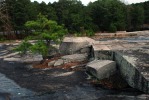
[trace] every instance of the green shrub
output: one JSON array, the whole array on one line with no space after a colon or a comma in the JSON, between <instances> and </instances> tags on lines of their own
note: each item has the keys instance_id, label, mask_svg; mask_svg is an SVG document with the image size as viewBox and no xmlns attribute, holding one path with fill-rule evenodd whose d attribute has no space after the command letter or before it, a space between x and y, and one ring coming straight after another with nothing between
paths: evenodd
<instances>
[{"instance_id":1,"label":"green shrub","mask_svg":"<svg viewBox=\"0 0 149 100\"><path fill-rule=\"evenodd\" d=\"M76 37L79 37L83 36L83 33L79 32L78 32L74 34Z\"/></svg>"},{"instance_id":2,"label":"green shrub","mask_svg":"<svg viewBox=\"0 0 149 100\"><path fill-rule=\"evenodd\" d=\"M30 52L35 54L38 53L44 56L46 56L48 53L48 47L45 43L44 41L40 40L39 40L34 44L32 46L31 42L30 44L27 39L25 40L18 46L14 49L14 51L18 51L21 55L24 55L28 53L26 52Z\"/></svg>"},{"instance_id":3,"label":"green shrub","mask_svg":"<svg viewBox=\"0 0 149 100\"><path fill-rule=\"evenodd\" d=\"M86 30L86 35L89 36L94 36L96 34L91 30Z\"/></svg>"},{"instance_id":4,"label":"green shrub","mask_svg":"<svg viewBox=\"0 0 149 100\"><path fill-rule=\"evenodd\" d=\"M95 33L91 30L85 30L85 32L78 32L73 35L77 37L86 36L94 36Z\"/></svg>"},{"instance_id":5,"label":"green shrub","mask_svg":"<svg viewBox=\"0 0 149 100\"><path fill-rule=\"evenodd\" d=\"M14 50L14 51L18 51L19 53L23 55L27 53L27 51L29 51L31 46L33 45L27 41L29 40L26 39L24 40L23 41L19 46L17 46Z\"/></svg>"},{"instance_id":6,"label":"green shrub","mask_svg":"<svg viewBox=\"0 0 149 100\"><path fill-rule=\"evenodd\" d=\"M25 40L14 50L21 52L19 53L24 54L28 52L29 50L29 52L42 54L43 58L47 58L45 57L48 56L48 50L52 48L50 48L51 44L51 40L52 41L56 43L60 43L65 35L66 33L67 35L67 29L65 29L63 25L58 25L58 23L54 21L50 20L47 19L46 16L40 14L37 16L37 20L29 21L26 22L25 25L28 30L34 30L32 36L26 37L29 38ZM27 40L30 40L33 39L37 40L34 44L30 44Z\"/></svg>"},{"instance_id":7,"label":"green shrub","mask_svg":"<svg viewBox=\"0 0 149 100\"><path fill-rule=\"evenodd\" d=\"M30 47L31 52L34 53L38 53L44 56L47 56L48 54L48 47L42 40L38 40L35 44Z\"/></svg>"},{"instance_id":8,"label":"green shrub","mask_svg":"<svg viewBox=\"0 0 149 100\"><path fill-rule=\"evenodd\" d=\"M0 41L5 41L6 39L4 36L0 35Z\"/></svg>"},{"instance_id":9,"label":"green shrub","mask_svg":"<svg viewBox=\"0 0 149 100\"><path fill-rule=\"evenodd\" d=\"M117 31L117 27L112 23L111 25L110 23L109 31L115 33Z\"/></svg>"}]
</instances>

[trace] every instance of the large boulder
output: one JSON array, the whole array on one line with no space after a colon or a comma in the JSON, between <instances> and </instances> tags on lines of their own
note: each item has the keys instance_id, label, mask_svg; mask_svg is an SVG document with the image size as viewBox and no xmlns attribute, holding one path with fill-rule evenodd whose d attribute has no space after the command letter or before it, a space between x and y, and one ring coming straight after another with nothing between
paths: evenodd
<instances>
[{"instance_id":1,"label":"large boulder","mask_svg":"<svg viewBox=\"0 0 149 100\"><path fill-rule=\"evenodd\" d=\"M95 41L93 39L86 37L65 37L62 43L61 44L59 49L61 54L65 55L74 54L80 52L81 49L84 48L91 46L93 44L94 44ZM87 49L86 51L88 51Z\"/></svg>"},{"instance_id":2,"label":"large boulder","mask_svg":"<svg viewBox=\"0 0 149 100\"><path fill-rule=\"evenodd\" d=\"M115 74L116 72L116 63L114 61L108 60L95 60L93 61L89 63L88 63L86 67L87 67L87 71L89 71L92 75L96 77L100 80L105 78L109 78L110 76Z\"/></svg>"}]
</instances>

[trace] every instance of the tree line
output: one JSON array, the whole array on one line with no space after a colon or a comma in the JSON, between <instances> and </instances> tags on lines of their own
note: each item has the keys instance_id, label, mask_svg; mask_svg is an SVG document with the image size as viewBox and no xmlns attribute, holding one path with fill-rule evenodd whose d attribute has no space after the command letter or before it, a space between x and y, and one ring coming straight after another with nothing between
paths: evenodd
<instances>
[{"instance_id":1,"label":"tree line","mask_svg":"<svg viewBox=\"0 0 149 100\"><path fill-rule=\"evenodd\" d=\"M81 1L79 0L59 0L58 2L50 3L50 1L47 5L45 2L38 3L37 1L32 2L29 0L6 0L8 8L8 12L10 16L12 25L15 31L20 30L26 30L26 28L24 24L28 21L37 19L37 15L40 13L45 16L50 20L56 21L59 25L63 25L64 27L68 29L69 34L78 33L87 33L88 35L92 35L92 32L102 32L106 31L110 32L123 31L127 30L128 31L132 31L141 30L149 27L144 27L149 25L149 8L148 10L149 5L149 1L141 3L134 4L128 5L119 0L98 0L94 2L90 2L87 6L83 5ZM3 31L2 28L1 31Z\"/></svg>"}]
</instances>

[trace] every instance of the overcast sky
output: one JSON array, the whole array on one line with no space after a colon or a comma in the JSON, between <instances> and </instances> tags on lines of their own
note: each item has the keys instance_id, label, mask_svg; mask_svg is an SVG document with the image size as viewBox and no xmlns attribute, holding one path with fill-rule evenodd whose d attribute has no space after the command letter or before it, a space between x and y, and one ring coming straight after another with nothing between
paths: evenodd
<instances>
[{"instance_id":1,"label":"overcast sky","mask_svg":"<svg viewBox=\"0 0 149 100\"><path fill-rule=\"evenodd\" d=\"M149 0L121 0L124 1L130 4L132 3L136 3L140 2L149 1ZM40 3L43 1L47 3L51 2L52 3L55 1L59 1L57 0L30 0L33 1L38 1ZM79 0L82 1L83 4L86 5L91 1L92 2L97 1L95 0Z\"/></svg>"}]
</instances>

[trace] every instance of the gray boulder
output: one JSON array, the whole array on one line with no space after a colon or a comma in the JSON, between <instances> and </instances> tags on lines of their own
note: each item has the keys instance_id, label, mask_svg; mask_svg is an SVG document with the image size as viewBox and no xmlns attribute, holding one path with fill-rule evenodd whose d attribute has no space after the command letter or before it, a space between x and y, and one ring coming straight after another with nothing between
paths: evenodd
<instances>
[{"instance_id":1,"label":"gray boulder","mask_svg":"<svg viewBox=\"0 0 149 100\"><path fill-rule=\"evenodd\" d=\"M110 76L115 74L116 72L116 63L114 61L106 60L95 60L87 64L87 66L86 66L88 71L93 75L99 79L99 80L110 77Z\"/></svg>"},{"instance_id":2,"label":"gray boulder","mask_svg":"<svg viewBox=\"0 0 149 100\"><path fill-rule=\"evenodd\" d=\"M61 60L62 58L65 62L65 63L73 61L83 61L87 60L87 54L74 54L72 55L67 55L62 57Z\"/></svg>"},{"instance_id":3,"label":"gray boulder","mask_svg":"<svg viewBox=\"0 0 149 100\"><path fill-rule=\"evenodd\" d=\"M84 47L80 49L80 53L83 54L81 53L85 53L89 54L91 50L91 46L86 46L88 47Z\"/></svg>"},{"instance_id":4,"label":"gray boulder","mask_svg":"<svg viewBox=\"0 0 149 100\"><path fill-rule=\"evenodd\" d=\"M50 62L49 61L48 66L53 66L54 65L56 61L55 60Z\"/></svg>"},{"instance_id":5,"label":"gray boulder","mask_svg":"<svg viewBox=\"0 0 149 100\"><path fill-rule=\"evenodd\" d=\"M62 59L58 59L54 64L54 66L59 66L65 63L64 62Z\"/></svg>"},{"instance_id":6,"label":"gray boulder","mask_svg":"<svg viewBox=\"0 0 149 100\"><path fill-rule=\"evenodd\" d=\"M59 48L61 54L65 55L74 54L80 52L80 49L90 46L93 44L94 44L95 41L93 39L85 37L68 37L64 38L64 39Z\"/></svg>"}]
</instances>

